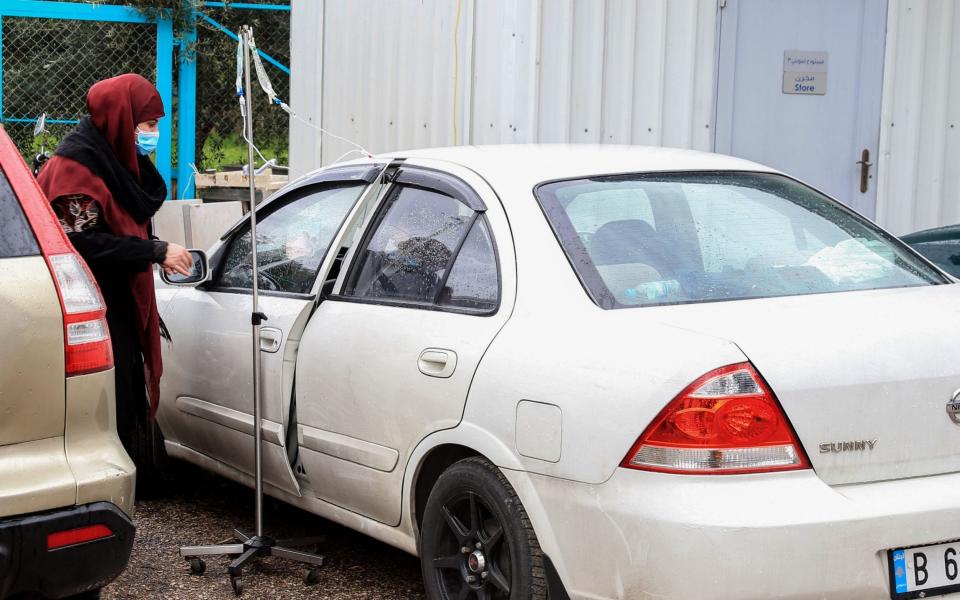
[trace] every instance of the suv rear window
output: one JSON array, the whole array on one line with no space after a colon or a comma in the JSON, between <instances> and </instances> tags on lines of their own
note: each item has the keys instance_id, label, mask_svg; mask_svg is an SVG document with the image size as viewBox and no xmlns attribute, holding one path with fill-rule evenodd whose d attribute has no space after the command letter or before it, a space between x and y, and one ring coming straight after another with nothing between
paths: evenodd
<instances>
[{"instance_id":1,"label":"suv rear window","mask_svg":"<svg viewBox=\"0 0 960 600\"><path fill-rule=\"evenodd\" d=\"M937 284L947 281L899 242L821 193L784 176L764 173L721 172L620 175L546 183L537 187L536 195L567 256L595 302L605 308L703 302Z\"/></svg>"},{"instance_id":2,"label":"suv rear window","mask_svg":"<svg viewBox=\"0 0 960 600\"><path fill-rule=\"evenodd\" d=\"M13 191L4 173L0 169L0 258L4 258L39 255L40 251L31 228Z\"/></svg>"}]
</instances>

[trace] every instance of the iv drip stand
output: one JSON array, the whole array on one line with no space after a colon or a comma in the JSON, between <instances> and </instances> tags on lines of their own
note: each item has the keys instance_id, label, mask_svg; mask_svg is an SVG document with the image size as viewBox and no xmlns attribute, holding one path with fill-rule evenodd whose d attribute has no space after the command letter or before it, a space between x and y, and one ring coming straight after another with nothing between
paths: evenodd
<instances>
[{"instance_id":1,"label":"iv drip stand","mask_svg":"<svg viewBox=\"0 0 960 600\"><path fill-rule=\"evenodd\" d=\"M252 310L251 314L253 363L255 458L255 532L252 536L234 529L235 543L206 546L185 546L180 549L180 555L189 561L191 570L194 574L202 574L206 568L203 556L227 555L235 558L227 568L234 594L238 596L243 592L241 577L244 568L259 558L273 556L299 562L307 566L308 570L304 578L305 584L312 585L319 581L318 569L324 562L324 556L293 549L319 545L323 538L307 538L287 540L275 540L263 534L263 482L262 459L261 382L260 330L261 323L268 318L259 311L258 265L256 227L256 195L254 171L253 120L252 113L250 41L252 37L252 30L247 26L243 26L240 31L243 55L245 118L244 124L248 146L248 169L250 204L251 263L253 276L252 289Z\"/></svg>"}]
</instances>

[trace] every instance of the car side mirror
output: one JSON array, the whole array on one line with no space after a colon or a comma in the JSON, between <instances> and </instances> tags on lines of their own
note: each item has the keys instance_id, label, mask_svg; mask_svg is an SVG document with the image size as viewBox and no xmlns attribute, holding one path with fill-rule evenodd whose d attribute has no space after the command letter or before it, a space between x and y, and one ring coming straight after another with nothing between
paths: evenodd
<instances>
[{"instance_id":1,"label":"car side mirror","mask_svg":"<svg viewBox=\"0 0 960 600\"><path fill-rule=\"evenodd\" d=\"M169 285L192 286L200 284L206 281L209 277L209 269L208 260L205 252L198 250L188 250L193 260L193 265L190 274L186 276L179 273L168 275L161 267L160 272L161 279Z\"/></svg>"}]
</instances>

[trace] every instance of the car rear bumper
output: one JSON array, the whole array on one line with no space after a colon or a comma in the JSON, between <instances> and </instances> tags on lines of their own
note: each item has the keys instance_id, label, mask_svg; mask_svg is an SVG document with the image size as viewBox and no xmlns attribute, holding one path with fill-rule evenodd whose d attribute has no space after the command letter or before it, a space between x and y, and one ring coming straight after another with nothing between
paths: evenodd
<instances>
[{"instance_id":1,"label":"car rear bumper","mask_svg":"<svg viewBox=\"0 0 960 600\"><path fill-rule=\"evenodd\" d=\"M549 477L507 472L527 506L545 553L550 556L571 598L823 598L889 598L888 549L960 539L960 473L858 485L827 486L811 471L760 475L686 476L619 470L603 485L588 485Z\"/></svg>"},{"instance_id":2,"label":"car rear bumper","mask_svg":"<svg viewBox=\"0 0 960 600\"><path fill-rule=\"evenodd\" d=\"M0 521L0 599L15 594L39 594L47 598L61 598L106 585L120 574L128 562L134 539L135 528L128 516L114 505L104 501L91 504ZM47 549L47 538L49 534L102 523L111 529L112 535L98 540L51 550Z\"/></svg>"},{"instance_id":3,"label":"car rear bumper","mask_svg":"<svg viewBox=\"0 0 960 600\"><path fill-rule=\"evenodd\" d=\"M67 403L64 448L76 489L76 504L86 504L102 501L115 505L129 515L133 514L135 494L136 469L117 435L114 369L106 371L66 378L67 390Z\"/></svg>"},{"instance_id":4,"label":"car rear bumper","mask_svg":"<svg viewBox=\"0 0 960 600\"><path fill-rule=\"evenodd\" d=\"M66 378L66 398L64 435L0 446L0 520L26 514L32 514L61 507L109 501L131 516L134 508L136 471L117 434L115 417L114 370Z\"/></svg>"}]
</instances>

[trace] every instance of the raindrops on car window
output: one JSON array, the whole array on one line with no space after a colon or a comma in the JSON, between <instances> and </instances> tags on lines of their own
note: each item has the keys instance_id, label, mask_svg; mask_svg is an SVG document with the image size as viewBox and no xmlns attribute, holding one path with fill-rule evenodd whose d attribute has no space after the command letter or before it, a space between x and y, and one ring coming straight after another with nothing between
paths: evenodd
<instances>
[{"instance_id":1,"label":"raindrops on car window","mask_svg":"<svg viewBox=\"0 0 960 600\"><path fill-rule=\"evenodd\" d=\"M499 299L499 276L493 242L484 219L478 219L468 235L458 255L440 295L440 304L445 305L484 310L491 310L495 308Z\"/></svg>"},{"instance_id":2,"label":"raindrops on car window","mask_svg":"<svg viewBox=\"0 0 960 600\"><path fill-rule=\"evenodd\" d=\"M401 187L390 200L385 213L365 250L360 267L345 289L345 294L374 298L395 299L420 302L433 302L453 255L473 216L473 211L452 197L415 187Z\"/></svg>"},{"instance_id":3,"label":"raindrops on car window","mask_svg":"<svg viewBox=\"0 0 960 600\"><path fill-rule=\"evenodd\" d=\"M258 285L262 290L309 294L333 237L340 228L347 213L356 201L363 187L360 183L347 186L339 186L308 194L288 202L261 217L257 230L258 270ZM252 289L251 247L249 227L244 233L234 238L217 284L222 287Z\"/></svg>"},{"instance_id":4,"label":"raindrops on car window","mask_svg":"<svg viewBox=\"0 0 960 600\"><path fill-rule=\"evenodd\" d=\"M755 173L687 174L600 178L566 181L541 186L536 192L569 257L596 301L604 305L627 306L722 300L920 285L937 280L935 274L893 244L867 222L847 212L817 192L780 175Z\"/></svg>"}]
</instances>

